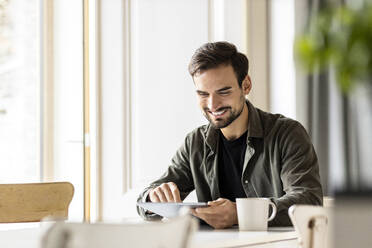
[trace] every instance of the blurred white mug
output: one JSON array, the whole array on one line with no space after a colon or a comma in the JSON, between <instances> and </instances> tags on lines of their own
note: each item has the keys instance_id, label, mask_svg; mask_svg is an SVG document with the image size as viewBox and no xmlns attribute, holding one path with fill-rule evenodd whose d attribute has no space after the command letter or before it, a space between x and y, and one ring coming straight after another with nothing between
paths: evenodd
<instances>
[{"instance_id":1,"label":"blurred white mug","mask_svg":"<svg viewBox=\"0 0 372 248\"><path fill-rule=\"evenodd\" d=\"M268 221L273 220L276 214L277 210L275 204L268 198L236 198L237 211L239 227L239 231L266 231L268 226ZM273 207L272 208L272 213L270 217L268 217L269 211L269 206Z\"/></svg>"}]
</instances>

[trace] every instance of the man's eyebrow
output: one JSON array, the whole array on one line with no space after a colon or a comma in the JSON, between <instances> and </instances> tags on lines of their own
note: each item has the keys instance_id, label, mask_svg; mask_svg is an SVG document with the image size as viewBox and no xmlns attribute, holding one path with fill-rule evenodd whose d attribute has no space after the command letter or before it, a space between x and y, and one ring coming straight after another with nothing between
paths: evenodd
<instances>
[{"instance_id":1,"label":"man's eyebrow","mask_svg":"<svg viewBox=\"0 0 372 248\"><path fill-rule=\"evenodd\" d=\"M230 86L226 86L228 87L224 87L222 88L217 90L217 92L222 92L228 90L229 90L233 87Z\"/></svg>"}]
</instances>

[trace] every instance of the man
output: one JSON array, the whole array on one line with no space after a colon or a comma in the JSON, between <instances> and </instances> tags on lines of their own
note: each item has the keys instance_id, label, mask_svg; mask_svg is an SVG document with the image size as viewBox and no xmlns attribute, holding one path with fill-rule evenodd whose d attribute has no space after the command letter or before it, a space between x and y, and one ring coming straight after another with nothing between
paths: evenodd
<instances>
[{"instance_id":1,"label":"man","mask_svg":"<svg viewBox=\"0 0 372 248\"><path fill-rule=\"evenodd\" d=\"M248 60L244 54L238 52L235 46L226 42L218 42L204 44L194 54L189 65L189 71L193 79L199 101L199 105L209 124L197 128L186 136L184 144L179 148L165 174L146 188L137 201L166 202L181 202L194 188L199 202L208 202L209 207L195 209L191 213L215 228L225 228L237 224L236 198L255 197L268 197L276 204L278 212L275 219L269 225L291 225L287 212L289 207L294 204L305 204L322 205L322 190L320 182L318 162L313 146L304 128L296 121L277 114L271 114L254 107L246 98L252 87L251 79L248 74ZM138 207L139 214L146 219L155 219L160 217Z\"/></svg>"}]
</instances>

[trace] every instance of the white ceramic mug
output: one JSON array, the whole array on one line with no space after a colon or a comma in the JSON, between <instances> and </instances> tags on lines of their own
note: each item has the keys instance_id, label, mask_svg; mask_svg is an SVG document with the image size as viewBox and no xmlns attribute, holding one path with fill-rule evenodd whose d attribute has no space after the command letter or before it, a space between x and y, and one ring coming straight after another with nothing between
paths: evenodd
<instances>
[{"instance_id":1,"label":"white ceramic mug","mask_svg":"<svg viewBox=\"0 0 372 248\"><path fill-rule=\"evenodd\" d=\"M271 221L275 217L277 210L275 205L270 199L266 198L237 198L236 200L239 229L241 231L266 231L268 226L268 221ZM269 206L273 207L272 208L272 213L270 217L268 217L269 211Z\"/></svg>"}]
</instances>

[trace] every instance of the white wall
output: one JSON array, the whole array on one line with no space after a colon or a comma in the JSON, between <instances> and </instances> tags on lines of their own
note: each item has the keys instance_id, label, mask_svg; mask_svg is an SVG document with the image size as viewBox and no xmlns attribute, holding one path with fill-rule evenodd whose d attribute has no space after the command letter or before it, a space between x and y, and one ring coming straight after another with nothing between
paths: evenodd
<instances>
[{"instance_id":1,"label":"white wall","mask_svg":"<svg viewBox=\"0 0 372 248\"><path fill-rule=\"evenodd\" d=\"M168 167L170 159L181 144L186 134L205 122L197 107L192 78L188 74L187 67L193 52L202 44L208 41L208 1L193 0L184 1L162 0L154 1L146 0L132 2L132 34L131 38L132 50L132 68L131 72L132 78L132 140L133 158L132 162L134 187L142 186L152 180L156 179Z\"/></svg>"}]
</instances>

